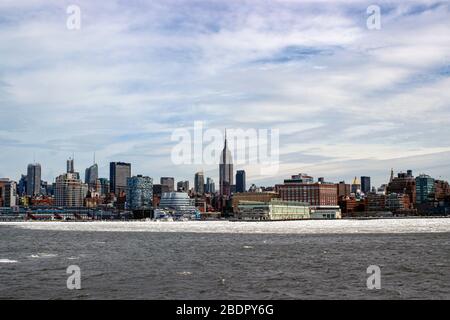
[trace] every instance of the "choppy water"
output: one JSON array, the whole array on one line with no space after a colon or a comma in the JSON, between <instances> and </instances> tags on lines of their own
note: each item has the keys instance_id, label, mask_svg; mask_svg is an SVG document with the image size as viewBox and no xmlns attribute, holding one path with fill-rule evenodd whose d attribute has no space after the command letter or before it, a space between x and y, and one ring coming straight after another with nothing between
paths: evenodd
<instances>
[{"instance_id":1,"label":"choppy water","mask_svg":"<svg viewBox=\"0 0 450 320\"><path fill-rule=\"evenodd\" d=\"M0 224L0 299L42 299L310 299L314 298L339 299L450 299L450 235L447 222L432 219L386 222L384 232L379 222L366 222L340 221L332 227L332 221L322 221L326 224L276 223L247 224L222 222L178 223L54 223ZM366 270L369 265L381 266L382 290L367 290L366 285ZM81 268L81 290L68 290L66 268L75 264ZM215 232L203 232L208 225ZM392 224L397 232L392 234ZM296 227L303 230L294 232Z\"/></svg>"}]
</instances>

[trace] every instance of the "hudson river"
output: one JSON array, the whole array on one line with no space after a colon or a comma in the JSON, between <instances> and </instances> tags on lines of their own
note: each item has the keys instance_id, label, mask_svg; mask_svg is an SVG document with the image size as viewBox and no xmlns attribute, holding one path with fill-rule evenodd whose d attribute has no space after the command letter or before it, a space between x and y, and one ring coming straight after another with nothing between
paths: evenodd
<instances>
[{"instance_id":1,"label":"hudson river","mask_svg":"<svg viewBox=\"0 0 450 320\"><path fill-rule=\"evenodd\" d=\"M316 299L450 299L450 219L390 219L386 220L297 221L291 222L141 222L34 222L0 223L0 299ZM367 290L367 267L375 264L381 268L381 290ZM71 265L77 265L81 270L81 290L68 290L66 284L68 276L66 269Z\"/></svg>"}]
</instances>

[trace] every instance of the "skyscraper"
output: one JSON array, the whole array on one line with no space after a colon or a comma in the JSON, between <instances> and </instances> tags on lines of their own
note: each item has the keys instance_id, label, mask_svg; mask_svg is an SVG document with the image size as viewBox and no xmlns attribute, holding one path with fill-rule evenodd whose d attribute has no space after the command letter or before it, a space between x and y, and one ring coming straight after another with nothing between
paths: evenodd
<instances>
[{"instance_id":1,"label":"skyscraper","mask_svg":"<svg viewBox=\"0 0 450 320\"><path fill-rule=\"evenodd\" d=\"M110 162L110 191L118 197L122 192L126 192L127 186L127 178L131 178L131 164L122 162Z\"/></svg>"},{"instance_id":2,"label":"skyscraper","mask_svg":"<svg viewBox=\"0 0 450 320\"><path fill-rule=\"evenodd\" d=\"M0 179L0 203L1 201L0 208L1 206L8 207L15 207L17 204L17 183L6 178L7 179Z\"/></svg>"},{"instance_id":3,"label":"skyscraper","mask_svg":"<svg viewBox=\"0 0 450 320\"><path fill-rule=\"evenodd\" d=\"M127 191L126 198L128 208L132 210L138 210L149 209L152 207L153 193L153 179L146 176L139 175L127 179Z\"/></svg>"},{"instance_id":4,"label":"skyscraper","mask_svg":"<svg viewBox=\"0 0 450 320\"><path fill-rule=\"evenodd\" d=\"M194 189L197 194L204 194L205 190L204 189L204 176L203 172L198 172L195 174Z\"/></svg>"},{"instance_id":5,"label":"skyscraper","mask_svg":"<svg viewBox=\"0 0 450 320\"><path fill-rule=\"evenodd\" d=\"M104 178L100 178L98 179L100 186L100 190L95 190L98 192L103 196L104 196L110 193L110 183L108 179Z\"/></svg>"},{"instance_id":6,"label":"skyscraper","mask_svg":"<svg viewBox=\"0 0 450 320\"><path fill-rule=\"evenodd\" d=\"M67 171L65 172L69 173L73 173L75 172L74 167L74 160L73 158L69 158L67 161Z\"/></svg>"},{"instance_id":7,"label":"skyscraper","mask_svg":"<svg viewBox=\"0 0 450 320\"><path fill-rule=\"evenodd\" d=\"M361 190L363 193L367 195L371 190L371 181L370 177L366 176L361 176Z\"/></svg>"},{"instance_id":8,"label":"skyscraper","mask_svg":"<svg viewBox=\"0 0 450 320\"><path fill-rule=\"evenodd\" d=\"M209 177L207 177L205 187L205 193L215 194L215 183L213 179Z\"/></svg>"},{"instance_id":9,"label":"skyscraper","mask_svg":"<svg viewBox=\"0 0 450 320\"><path fill-rule=\"evenodd\" d=\"M428 175L422 174L415 178L416 184L416 203L420 204L425 203L429 201L431 196L434 196L435 192L435 180L431 177Z\"/></svg>"},{"instance_id":10,"label":"skyscraper","mask_svg":"<svg viewBox=\"0 0 450 320\"><path fill-rule=\"evenodd\" d=\"M85 183L88 184L89 188L91 189L96 185L98 178L98 165L94 163L93 165L86 169L85 174Z\"/></svg>"},{"instance_id":11,"label":"skyscraper","mask_svg":"<svg viewBox=\"0 0 450 320\"><path fill-rule=\"evenodd\" d=\"M356 176L355 177L352 183L351 188L351 192L355 194L355 195L361 191L361 183Z\"/></svg>"},{"instance_id":12,"label":"skyscraper","mask_svg":"<svg viewBox=\"0 0 450 320\"><path fill-rule=\"evenodd\" d=\"M87 194L88 190L88 186L81 181L76 173L66 173L61 175L56 178L55 189L55 203L57 206L68 207L80 207L84 206L84 200Z\"/></svg>"},{"instance_id":13,"label":"skyscraper","mask_svg":"<svg viewBox=\"0 0 450 320\"><path fill-rule=\"evenodd\" d=\"M241 193L246 191L246 174L244 170L238 170L236 173L236 192Z\"/></svg>"},{"instance_id":14,"label":"skyscraper","mask_svg":"<svg viewBox=\"0 0 450 320\"><path fill-rule=\"evenodd\" d=\"M219 174L220 194L221 196L230 197L231 195L231 185L233 185L233 166L232 155L227 145L227 140L226 133L225 131L225 136L224 147L221 154L219 168Z\"/></svg>"},{"instance_id":15,"label":"skyscraper","mask_svg":"<svg viewBox=\"0 0 450 320\"><path fill-rule=\"evenodd\" d=\"M174 183L175 185L174 178L172 177L161 177L160 180L160 184L168 187L168 192L174 192Z\"/></svg>"},{"instance_id":16,"label":"skyscraper","mask_svg":"<svg viewBox=\"0 0 450 320\"><path fill-rule=\"evenodd\" d=\"M35 164L29 164L27 170L27 195L31 197L36 196L40 194L41 186L41 165L37 163L33 163Z\"/></svg>"}]
</instances>

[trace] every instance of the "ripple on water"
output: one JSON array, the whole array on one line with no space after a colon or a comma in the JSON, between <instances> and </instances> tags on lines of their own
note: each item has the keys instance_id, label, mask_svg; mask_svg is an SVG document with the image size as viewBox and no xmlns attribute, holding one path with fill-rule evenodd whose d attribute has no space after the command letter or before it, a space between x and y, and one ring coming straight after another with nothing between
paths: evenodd
<instances>
[{"instance_id":1,"label":"ripple on water","mask_svg":"<svg viewBox=\"0 0 450 320\"><path fill-rule=\"evenodd\" d=\"M0 263L18 263L18 261L16 260L4 259L0 259Z\"/></svg>"},{"instance_id":2,"label":"ripple on water","mask_svg":"<svg viewBox=\"0 0 450 320\"><path fill-rule=\"evenodd\" d=\"M49 253L36 253L38 254L33 254L28 257L32 258L53 258L58 256L57 254Z\"/></svg>"}]
</instances>

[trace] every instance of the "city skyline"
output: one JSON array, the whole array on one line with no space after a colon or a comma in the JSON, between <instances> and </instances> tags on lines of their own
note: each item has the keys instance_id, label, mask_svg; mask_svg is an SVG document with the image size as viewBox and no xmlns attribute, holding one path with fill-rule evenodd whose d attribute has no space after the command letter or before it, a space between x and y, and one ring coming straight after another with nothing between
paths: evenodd
<instances>
[{"instance_id":1,"label":"city skyline","mask_svg":"<svg viewBox=\"0 0 450 320\"><path fill-rule=\"evenodd\" d=\"M109 162L122 161L133 164L133 173L152 177L171 176L193 183L194 172L202 171L219 182L216 166L176 165L170 162L171 134L178 127L191 128L195 120L202 120L210 128L275 128L280 130L280 171L271 177L259 175L257 166L245 165L238 168L246 171L248 180L259 185L273 185L294 172L304 172L333 181L351 181L354 176L370 176L372 185L378 186L387 181L390 168L400 171L409 169L450 181L449 105L450 88L448 4L437 1L377 2L381 9L382 23L380 31L366 29L368 1L343 2L338 4L287 1L265 2L215 3L156 1L150 3L113 1L106 4L78 0L82 19L81 30L67 30L66 4L40 1L4 1L0 6L0 35L4 40L0 45L0 108L3 122L0 132L0 176L18 180L34 157L42 166L42 180L52 181L64 171L66 158L74 152L78 170L81 174L91 163L92 154L96 151L100 177L108 177Z\"/></svg>"}]
</instances>

